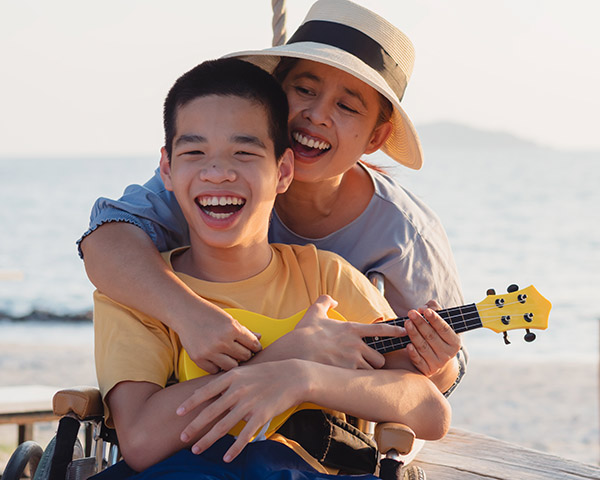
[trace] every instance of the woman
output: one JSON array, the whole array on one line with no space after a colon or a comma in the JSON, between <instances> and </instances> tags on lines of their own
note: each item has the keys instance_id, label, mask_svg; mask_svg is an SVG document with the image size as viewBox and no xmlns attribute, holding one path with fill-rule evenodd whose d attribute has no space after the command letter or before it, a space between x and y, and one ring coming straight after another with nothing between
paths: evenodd
<instances>
[{"instance_id":1,"label":"woman","mask_svg":"<svg viewBox=\"0 0 600 480\"><path fill-rule=\"evenodd\" d=\"M447 307L463 303L456 270L445 232L433 211L389 177L360 162L361 155L381 150L404 166L417 169L422 165L422 153L417 133L399 104L413 68L414 49L406 36L383 18L347 0L320 0L313 6L302 24L286 45L260 51L232 54L271 71L282 83L290 105L289 123L295 159L295 176L291 188L277 199L269 238L271 242L310 244L338 253L364 273L381 273L384 277L386 297L397 315L405 315L408 309L421 306L430 298ZM222 311L197 296L168 270L157 251L188 244L187 226L175 199L166 191L158 173L145 186L129 186L120 200L99 199L94 207L91 224L80 245L90 281L113 299L160 319L179 333L184 347L200 367L211 373L232 368L261 348L255 336ZM408 354L417 368L432 379L444 393L455 385L465 367L454 359L460 347L460 338L453 332L437 332L421 317L405 325L412 341Z\"/></svg>"}]
</instances>

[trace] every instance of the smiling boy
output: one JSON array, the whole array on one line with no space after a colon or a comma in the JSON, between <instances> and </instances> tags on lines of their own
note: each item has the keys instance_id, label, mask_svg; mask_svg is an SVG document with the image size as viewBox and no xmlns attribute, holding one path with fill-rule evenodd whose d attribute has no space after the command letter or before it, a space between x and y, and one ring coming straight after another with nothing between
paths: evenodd
<instances>
[{"instance_id":1,"label":"smiling boy","mask_svg":"<svg viewBox=\"0 0 600 480\"><path fill-rule=\"evenodd\" d=\"M261 69L235 58L205 62L177 80L165 102L165 146L161 151L160 169L166 188L174 192L189 225L190 246L163 253L164 260L189 287L217 306L239 308L282 319L309 308L297 327L243 364L225 373L178 382L178 364L182 346L177 334L159 321L96 292L94 317L97 376L105 404L107 423L116 427L124 460L134 471L143 471L141 479L168 470L174 478L204 478L199 471L218 479L223 471L234 472L257 468L269 476L273 471L302 470L305 478L323 478L323 468L314 461L311 466L289 448L270 440L253 442L239 455L256 431L278 414L303 402L313 402L324 407L374 421L396 421L410 425L420 438L437 439L446 433L451 413L447 401L428 378L417 371L404 351L383 356L366 346L363 336L406 336L405 329L371 322L395 317L390 307L363 275L333 253L317 251L313 246L269 245L267 238L268 224L276 195L286 190L293 176L293 155L288 146L286 97L276 81ZM329 320L326 313L339 302L338 311L354 323ZM242 419L248 422L236 440L225 434ZM424 313L430 322L442 321L430 309ZM253 471L252 478L261 478L262 473ZM116 479L114 470L105 473Z\"/></svg>"}]
</instances>

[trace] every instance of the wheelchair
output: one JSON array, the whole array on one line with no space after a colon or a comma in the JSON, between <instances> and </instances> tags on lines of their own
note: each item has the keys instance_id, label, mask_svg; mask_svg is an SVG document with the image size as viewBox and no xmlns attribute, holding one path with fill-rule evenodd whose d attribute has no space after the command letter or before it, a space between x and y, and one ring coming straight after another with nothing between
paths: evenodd
<instances>
[{"instance_id":1,"label":"wheelchair","mask_svg":"<svg viewBox=\"0 0 600 480\"><path fill-rule=\"evenodd\" d=\"M2 480L18 480L22 478L30 478L34 480L84 480L114 464L121 459L116 432L105 425L103 421L103 405L99 390L95 387L74 387L58 391L53 397L53 411L60 418L56 434L44 451L35 441L27 441L18 446L10 458L2 476ZM415 440L415 434L408 426L394 423L379 423L374 428L374 438L381 456L377 474L382 480L425 480L425 472L419 467L406 464L413 458L423 441ZM362 427L368 431L374 425L364 421ZM79 436L84 437L84 445L80 442Z\"/></svg>"},{"instance_id":2,"label":"wheelchair","mask_svg":"<svg viewBox=\"0 0 600 480\"><path fill-rule=\"evenodd\" d=\"M106 426L104 422L104 409L100 391L95 387L84 386L60 390L53 396L53 412L60 418L56 435L44 450L35 441L27 441L19 445L8 461L1 480L18 480L22 478L30 478L34 480L84 480L117 463L121 458L116 431ZM426 480L425 472L418 466L408 464L423 446L424 441L416 439L414 432L408 426L396 423L382 423L376 424L359 419L351 419L352 424L359 430L374 439L380 458L374 473L384 480ZM379 290L383 292L383 277L379 274L373 274L368 277ZM84 439L84 446L79 439L81 435Z\"/></svg>"}]
</instances>

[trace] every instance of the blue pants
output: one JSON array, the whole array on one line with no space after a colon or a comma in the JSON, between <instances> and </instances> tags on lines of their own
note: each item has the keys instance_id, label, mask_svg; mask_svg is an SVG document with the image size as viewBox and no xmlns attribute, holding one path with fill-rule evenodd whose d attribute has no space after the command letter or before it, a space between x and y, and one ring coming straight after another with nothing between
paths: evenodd
<instances>
[{"instance_id":1,"label":"blue pants","mask_svg":"<svg viewBox=\"0 0 600 480\"><path fill-rule=\"evenodd\" d=\"M119 480L123 479L140 480L160 479L199 480L313 480L321 479L342 480L378 480L374 475L328 475L317 472L290 448L278 442L268 440L251 443L229 464L222 461L222 457L233 442L232 436L226 436L214 444L211 448L199 455L195 455L188 449L182 450L138 474L130 468L122 461L92 478L96 480Z\"/></svg>"}]
</instances>

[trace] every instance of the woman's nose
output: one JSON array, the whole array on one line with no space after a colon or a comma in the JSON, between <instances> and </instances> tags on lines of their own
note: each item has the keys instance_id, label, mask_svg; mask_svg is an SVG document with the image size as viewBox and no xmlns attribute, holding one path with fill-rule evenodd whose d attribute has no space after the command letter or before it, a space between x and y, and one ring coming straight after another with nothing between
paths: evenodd
<instances>
[{"instance_id":1,"label":"woman's nose","mask_svg":"<svg viewBox=\"0 0 600 480\"><path fill-rule=\"evenodd\" d=\"M306 106L303 113L304 117L309 120L316 125L322 125L329 126L331 123L331 115L330 117L331 108L328 101L324 99L319 98L315 98L310 104Z\"/></svg>"}]
</instances>

